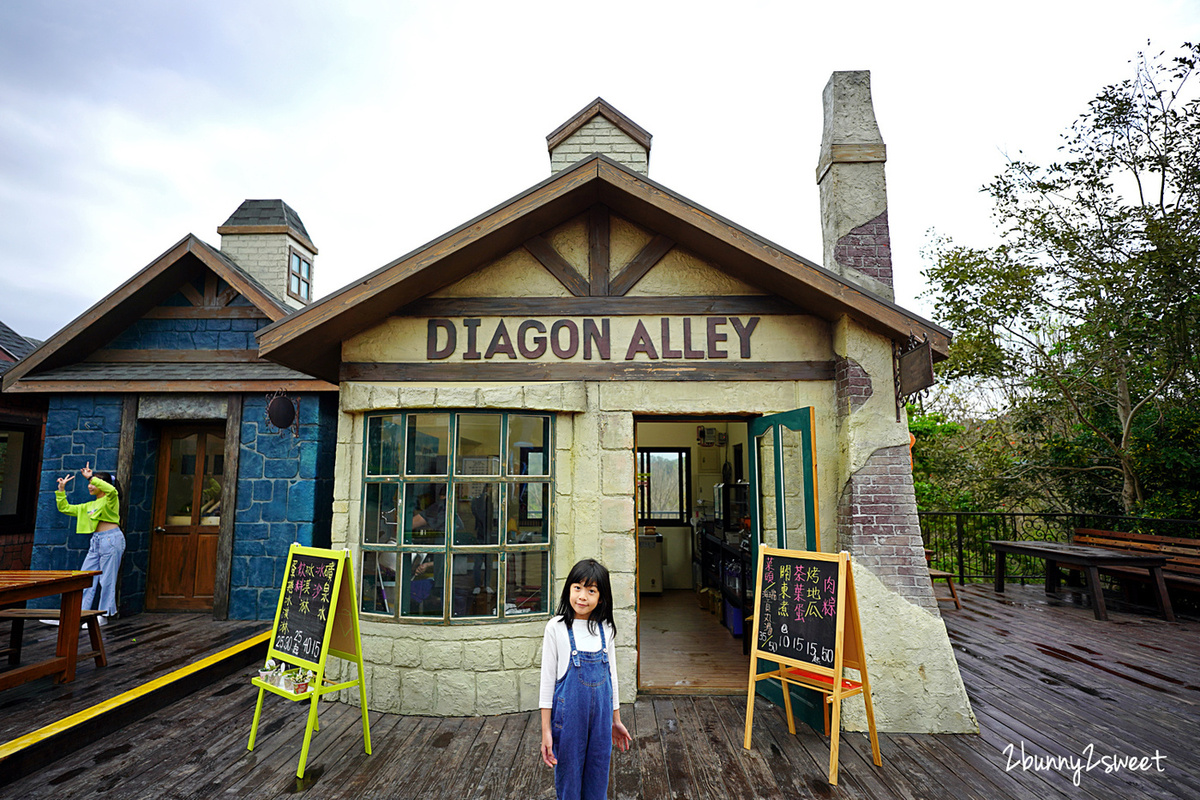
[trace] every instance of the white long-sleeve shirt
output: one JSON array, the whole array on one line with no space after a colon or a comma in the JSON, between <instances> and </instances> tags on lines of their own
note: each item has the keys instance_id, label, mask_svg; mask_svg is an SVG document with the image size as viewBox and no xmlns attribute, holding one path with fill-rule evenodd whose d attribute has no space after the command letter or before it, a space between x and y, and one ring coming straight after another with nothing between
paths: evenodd
<instances>
[{"instance_id":1,"label":"white long-sleeve shirt","mask_svg":"<svg viewBox=\"0 0 1200 800\"><path fill-rule=\"evenodd\" d=\"M539 708L552 708L554 690L557 680L566 674L571 656L571 647L567 628L561 616L556 616L547 622L543 641L539 701ZM571 627L579 652L598 652L602 647L598 628L594 634L589 631L588 621L576 619ZM619 708L619 700L614 639L615 635L611 625L603 623L606 640L613 693L613 710Z\"/></svg>"}]
</instances>

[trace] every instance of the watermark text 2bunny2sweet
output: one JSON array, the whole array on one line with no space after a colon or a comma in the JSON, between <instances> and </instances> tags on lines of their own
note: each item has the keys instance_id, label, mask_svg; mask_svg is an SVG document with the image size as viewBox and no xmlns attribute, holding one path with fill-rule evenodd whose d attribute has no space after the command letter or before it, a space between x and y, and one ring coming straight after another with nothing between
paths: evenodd
<instances>
[{"instance_id":1,"label":"watermark text 2bunny2sweet","mask_svg":"<svg viewBox=\"0 0 1200 800\"><path fill-rule=\"evenodd\" d=\"M1042 755L1026 752L1025 742L1021 741L1019 745L1009 744L1003 749L1007 759L1006 771L1017 769L1036 772L1057 771L1070 774L1074 785L1079 787L1082 774L1099 770L1106 774L1122 771L1133 772L1164 771L1163 763L1167 758L1156 749L1153 755L1128 755L1119 753L1105 754L1099 753L1095 744L1088 744L1079 755Z\"/></svg>"}]
</instances>

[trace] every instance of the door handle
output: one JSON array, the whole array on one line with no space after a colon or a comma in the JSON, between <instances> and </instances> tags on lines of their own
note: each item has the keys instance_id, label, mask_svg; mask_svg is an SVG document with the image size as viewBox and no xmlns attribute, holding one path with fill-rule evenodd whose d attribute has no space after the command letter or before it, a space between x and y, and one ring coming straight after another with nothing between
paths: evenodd
<instances>
[{"instance_id":1,"label":"door handle","mask_svg":"<svg viewBox=\"0 0 1200 800\"><path fill-rule=\"evenodd\" d=\"M161 526L157 526L159 527L154 528L154 532L157 533L166 533L166 529Z\"/></svg>"}]
</instances>

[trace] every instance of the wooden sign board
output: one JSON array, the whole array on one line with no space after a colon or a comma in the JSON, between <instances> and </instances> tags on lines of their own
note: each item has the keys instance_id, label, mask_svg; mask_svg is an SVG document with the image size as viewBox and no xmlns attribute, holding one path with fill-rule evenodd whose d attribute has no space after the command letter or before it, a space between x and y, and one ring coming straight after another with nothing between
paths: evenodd
<instances>
[{"instance_id":1,"label":"wooden sign board","mask_svg":"<svg viewBox=\"0 0 1200 800\"><path fill-rule=\"evenodd\" d=\"M802 686L825 694L826 732L830 737L829 783L836 785L841 700L861 693L864 698L874 762L878 767L882 763L875 726L860 623L848 553L833 554L761 547L755 577L755 592L744 747L750 749L756 683L761 680L773 679L781 682L789 732L796 732L791 706L790 685ZM757 672L759 657L775 662L779 668L761 673ZM859 671L859 680L845 679L846 668Z\"/></svg>"},{"instance_id":2,"label":"wooden sign board","mask_svg":"<svg viewBox=\"0 0 1200 800\"><path fill-rule=\"evenodd\" d=\"M318 730L317 710L319 698L328 693L356 686L359 690L365 750L368 756L371 752L361 640L349 551L311 548L293 544L290 548L268 650L268 658L296 668L314 672L315 676L305 692L298 693L257 678L251 680L259 689L248 749L253 750L265 692L269 692L293 701L309 700L310 708L297 774L302 779L313 730ZM356 679L338 683L326 683L324 673L329 655L350 661L357 666Z\"/></svg>"}]
</instances>

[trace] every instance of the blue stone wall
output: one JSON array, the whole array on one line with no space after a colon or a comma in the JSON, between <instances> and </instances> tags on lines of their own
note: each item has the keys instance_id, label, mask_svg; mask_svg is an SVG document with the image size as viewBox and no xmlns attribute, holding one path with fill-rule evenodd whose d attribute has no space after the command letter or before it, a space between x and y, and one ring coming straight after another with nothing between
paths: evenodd
<instances>
[{"instance_id":1,"label":"blue stone wall","mask_svg":"<svg viewBox=\"0 0 1200 800\"><path fill-rule=\"evenodd\" d=\"M235 619L273 619L284 574L288 549L294 541L306 546L327 547L330 542L334 450L336 442L336 393L294 395L299 399L299 434L274 428L266 419L266 396L249 394L244 399L238 474L238 497L231 569L229 616Z\"/></svg>"},{"instance_id":2,"label":"blue stone wall","mask_svg":"<svg viewBox=\"0 0 1200 800\"><path fill-rule=\"evenodd\" d=\"M140 420L136 425L130 482L130 486L126 488L127 503L124 520L126 547L122 568L122 608L128 608L128 613L138 613L144 609L149 561L150 532L152 527L159 435L158 427Z\"/></svg>"},{"instance_id":3,"label":"blue stone wall","mask_svg":"<svg viewBox=\"0 0 1200 800\"><path fill-rule=\"evenodd\" d=\"M57 511L55 495L58 478L70 474L76 475L67 491L67 502L74 504L86 503L92 499L78 470L89 464L93 470L116 473L123 401L122 394L108 395L57 395L49 398L31 566L35 570L66 570L79 568L90 544L90 536L75 534L76 518ZM31 603L37 607L54 608L58 607L58 596Z\"/></svg>"},{"instance_id":4,"label":"blue stone wall","mask_svg":"<svg viewBox=\"0 0 1200 800\"><path fill-rule=\"evenodd\" d=\"M257 350L254 332L269 323L267 319L165 319L149 318L137 320L108 344L110 349L186 349Z\"/></svg>"}]
</instances>

